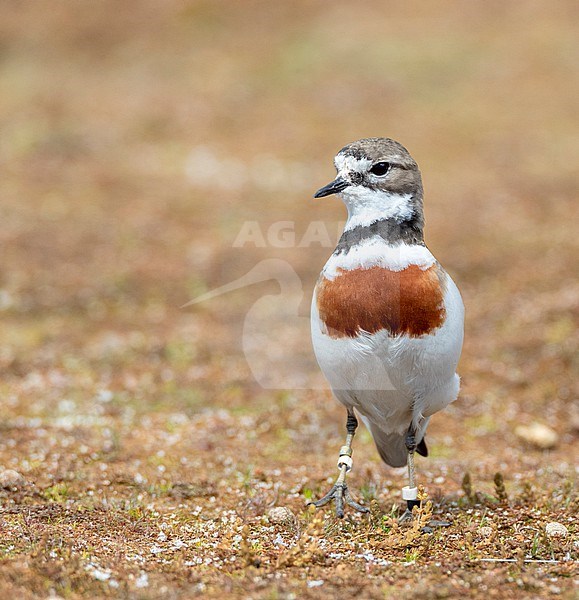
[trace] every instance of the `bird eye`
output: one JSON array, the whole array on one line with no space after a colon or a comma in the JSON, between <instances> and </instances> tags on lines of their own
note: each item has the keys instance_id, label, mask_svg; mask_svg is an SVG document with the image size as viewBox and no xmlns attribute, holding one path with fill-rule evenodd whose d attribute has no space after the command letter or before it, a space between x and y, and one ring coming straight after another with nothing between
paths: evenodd
<instances>
[{"instance_id":1,"label":"bird eye","mask_svg":"<svg viewBox=\"0 0 579 600\"><path fill-rule=\"evenodd\" d=\"M370 172L378 176L383 176L389 171L390 167L390 163L386 162L379 162L375 164L370 168Z\"/></svg>"}]
</instances>

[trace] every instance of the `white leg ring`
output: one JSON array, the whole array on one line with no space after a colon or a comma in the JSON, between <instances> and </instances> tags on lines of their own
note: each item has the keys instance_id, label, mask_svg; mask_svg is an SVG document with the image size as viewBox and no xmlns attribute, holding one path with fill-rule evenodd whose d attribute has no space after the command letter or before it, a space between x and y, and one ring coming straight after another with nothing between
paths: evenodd
<instances>
[{"instance_id":1,"label":"white leg ring","mask_svg":"<svg viewBox=\"0 0 579 600\"><path fill-rule=\"evenodd\" d=\"M353 461L351 457L347 455L340 455L338 461L337 465L340 470L344 464L345 466L346 464L346 471L348 472L352 469Z\"/></svg>"},{"instance_id":2,"label":"white leg ring","mask_svg":"<svg viewBox=\"0 0 579 600\"><path fill-rule=\"evenodd\" d=\"M418 491L417 487L413 487L405 486L402 489L402 496L403 500L416 500L417 498L417 491Z\"/></svg>"}]
</instances>

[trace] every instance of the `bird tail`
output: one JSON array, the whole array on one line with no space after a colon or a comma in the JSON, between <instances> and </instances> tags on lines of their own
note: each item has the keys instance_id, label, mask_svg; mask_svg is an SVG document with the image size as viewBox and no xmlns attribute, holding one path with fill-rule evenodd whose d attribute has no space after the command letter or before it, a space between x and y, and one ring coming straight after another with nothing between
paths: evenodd
<instances>
[{"instance_id":1,"label":"bird tail","mask_svg":"<svg viewBox=\"0 0 579 600\"><path fill-rule=\"evenodd\" d=\"M402 434L395 432L387 433L373 425L369 426L377 449L383 461L391 467L401 467L406 465L408 452L406 445L406 433ZM417 444L416 451L423 456L428 456L428 450L424 438Z\"/></svg>"}]
</instances>

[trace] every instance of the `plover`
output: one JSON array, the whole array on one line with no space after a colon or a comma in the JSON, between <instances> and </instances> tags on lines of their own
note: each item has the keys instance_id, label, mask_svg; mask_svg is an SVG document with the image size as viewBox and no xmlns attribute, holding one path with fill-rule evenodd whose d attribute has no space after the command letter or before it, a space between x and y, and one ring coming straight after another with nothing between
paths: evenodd
<instances>
[{"instance_id":1,"label":"plover","mask_svg":"<svg viewBox=\"0 0 579 600\"><path fill-rule=\"evenodd\" d=\"M357 413L369 429L382 460L393 468L408 465L409 484L402 489L402 496L407 502L407 516L418 503L413 453L428 456L425 434L430 417L456 399L460 381L456 371L463 340L464 306L457 286L424 244L423 187L418 164L400 143L388 138L367 138L346 145L335 157L336 179L316 192L315 198L338 194L347 206L348 218L338 245L322 270L314 291L311 313L311 331L316 358L336 397L347 409L346 441L340 450L338 462L339 476L329 493L313 504L318 507L334 500L337 516L344 517L344 502L362 513L369 510L353 500L346 483L346 474L352 469L352 441L358 424Z\"/></svg>"}]
</instances>

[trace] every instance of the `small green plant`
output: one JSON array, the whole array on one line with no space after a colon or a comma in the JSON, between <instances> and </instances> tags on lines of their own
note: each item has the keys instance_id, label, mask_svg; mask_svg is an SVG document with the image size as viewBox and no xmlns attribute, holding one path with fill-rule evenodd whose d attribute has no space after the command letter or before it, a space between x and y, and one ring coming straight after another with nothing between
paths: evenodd
<instances>
[{"instance_id":1,"label":"small green plant","mask_svg":"<svg viewBox=\"0 0 579 600\"><path fill-rule=\"evenodd\" d=\"M58 503L64 503L69 498L69 494L70 490L68 484L61 482L47 488L42 492L42 496L48 501Z\"/></svg>"},{"instance_id":2,"label":"small green plant","mask_svg":"<svg viewBox=\"0 0 579 600\"><path fill-rule=\"evenodd\" d=\"M536 499L536 495L532 485L529 481L524 481L523 488L520 494L519 499L520 502L525 505L531 505L535 503Z\"/></svg>"},{"instance_id":3,"label":"small green plant","mask_svg":"<svg viewBox=\"0 0 579 600\"><path fill-rule=\"evenodd\" d=\"M418 558L419 558L420 554L421 553L417 550L413 550L407 549L405 553L404 562L407 563L415 563Z\"/></svg>"},{"instance_id":4,"label":"small green plant","mask_svg":"<svg viewBox=\"0 0 579 600\"><path fill-rule=\"evenodd\" d=\"M540 534L537 532L534 537L531 546L530 550L530 554L532 558L537 558L539 555L539 550L540 546L541 538Z\"/></svg>"},{"instance_id":5,"label":"small green plant","mask_svg":"<svg viewBox=\"0 0 579 600\"><path fill-rule=\"evenodd\" d=\"M360 487L360 493L366 502L366 503L370 503L372 500L376 500L377 496L377 488L375 483L371 482Z\"/></svg>"},{"instance_id":6,"label":"small green plant","mask_svg":"<svg viewBox=\"0 0 579 600\"><path fill-rule=\"evenodd\" d=\"M494 477L495 495L499 502L504 503L508 503L508 497L504 483L503 475L499 472L497 472Z\"/></svg>"},{"instance_id":7,"label":"small green plant","mask_svg":"<svg viewBox=\"0 0 579 600\"><path fill-rule=\"evenodd\" d=\"M462 488L464 492L466 497L470 502L474 502L476 500L476 496L472 486L471 476L469 472L465 472L462 482Z\"/></svg>"},{"instance_id":8,"label":"small green plant","mask_svg":"<svg viewBox=\"0 0 579 600\"><path fill-rule=\"evenodd\" d=\"M242 561L244 567L254 566L255 567L259 567L261 563L261 560L258 553L260 549L259 544L251 543L249 539L250 533L250 529L248 525L244 525L242 532L242 537L240 545L239 555Z\"/></svg>"},{"instance_id":9,"label":"small green plant","mask_svg":"<svg viewBox=\"0 0 579 600\"><path fill-rule=\"evenodd\" d=\"M144 517L144 512L142 507L137 506L133 506L129 508L128 507L127 514L131 520L139 521L140 520Z\"/></svg>"}]
</instances>

